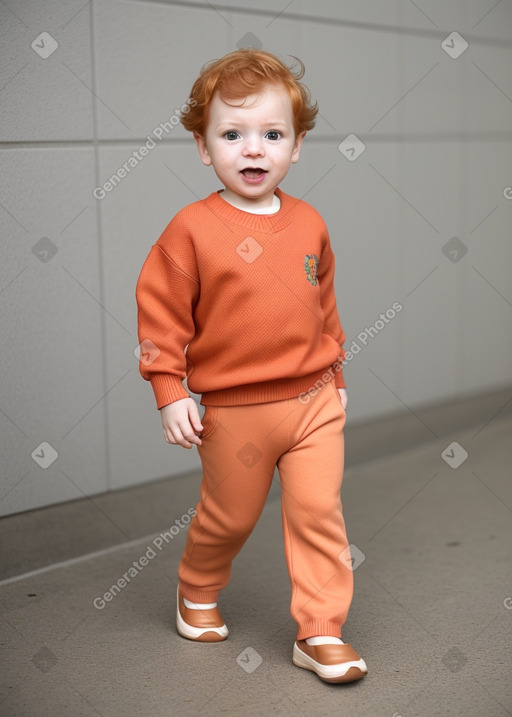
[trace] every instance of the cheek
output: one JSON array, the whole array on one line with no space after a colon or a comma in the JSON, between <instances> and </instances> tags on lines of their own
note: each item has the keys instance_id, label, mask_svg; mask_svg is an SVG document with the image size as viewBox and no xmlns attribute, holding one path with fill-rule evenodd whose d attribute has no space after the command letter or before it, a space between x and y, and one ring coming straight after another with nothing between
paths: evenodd
<instances>
[{"instance_id":1,"label":"cheek","mask_svg":"<svg viewBox=\"0 0 512 717\"><path fill-rule=\"evenodd\" d=\"M283 161L289 161L293 153L294 149L294 143L290 140L285 144L280 147L280 153L282 156Z\"/></svg>"},{"instance_id":2,"label":"cheek","mask_svg":"<svg viewBox=\"0 0 512 717\"><path fill-rule=\"evenodd\" d=\"M291 149L287 148L288 149L282 149L278 154L277 152L274 161L275 164L283 168L288 168L292 157L292 153Z\"/></svg>"},{"instance_id":3,"label":"cheek","mask_svg":"<svg viewBox=\"0 0 512 717\"><path fill-rule=\"evenodd\" d=\"M216 148L215 156L219 166L229 166L234 160L237 154L233 151L233 147L223 145Z\"/></svg>"}]
</instances>

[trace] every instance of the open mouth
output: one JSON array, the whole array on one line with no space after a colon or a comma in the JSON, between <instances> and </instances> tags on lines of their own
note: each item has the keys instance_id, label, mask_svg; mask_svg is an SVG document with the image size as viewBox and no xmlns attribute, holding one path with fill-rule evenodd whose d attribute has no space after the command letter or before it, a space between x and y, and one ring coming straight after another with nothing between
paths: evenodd
<instances>
[{"instance_id":1,"label":"open mouth","mask_svg":"<svg viewBox=\"0 0 512 717\"><path fill-rule=\"evenodd\" d=\"M260 168L253 168L249 167L242 170L241 171L241 172L245 177L250 178L254 178L258 177L262 174L266 173L266 170L264 170Z\"/></svg>"}]
</instances>

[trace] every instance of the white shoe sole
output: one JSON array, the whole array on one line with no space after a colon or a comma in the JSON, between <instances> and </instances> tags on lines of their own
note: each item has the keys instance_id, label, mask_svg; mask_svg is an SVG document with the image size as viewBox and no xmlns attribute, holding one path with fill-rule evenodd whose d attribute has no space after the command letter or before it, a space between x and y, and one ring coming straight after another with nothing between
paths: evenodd
<instances>
[{"instance_id":1,"label":"white shoe sole","mask_svg":"<svg viewBox=\"0 0 512 717\"><path fill-rule=\"evenodd\" d=\"M224 638L228 637L229 633L227 626L225 625L218 627L199 628L188 625L183 619L179 610L179 585L177 589L176 618L176 622L178 633L182 636L192 640L196 640L204 634L208 632L213 632Z\"/></svg>"},{"instance_id":2,"label":"white shoe sole","mask_svg":"<svg viewBox=\"0 0 512 717\"><path fill-rule=\"evenodd\" d=\"M343 681L346 675L349 679L346 681L351 681L362 677L367 674L367 667L365 662L362 658L357 661L352 661L331 665L326 665L319 663L305 653L299 648L295 642L293 650L293 656L292 661L297 666L314 672L322 679L327 681L334 680ZM351 675L346 674L353 668Z\"/></svg>"}]
</instances>

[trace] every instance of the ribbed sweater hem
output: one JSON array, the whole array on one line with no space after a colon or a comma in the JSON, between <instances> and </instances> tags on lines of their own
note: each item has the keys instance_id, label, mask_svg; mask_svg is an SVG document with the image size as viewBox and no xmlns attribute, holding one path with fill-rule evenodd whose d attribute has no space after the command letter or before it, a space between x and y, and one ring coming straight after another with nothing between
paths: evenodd
<instances>
[{"instance_id":1,"label":"ribbed sweater hem","mask_svg":"<svg viewBox=\"0 0 512 717\"><path fill-rule=\"evenodd\" d=\"M302 402L308 403L311 397L315 395L318 390L336 377L325 369L303 377L281 379L251 384L202 393L201 404L206 405L226 406L265 403L299 397Z\"/></svg>"},{"instance_id":2,"label":"ribbed sweater hem","mask_svg":"<svg viewBox=\"0 0 512 717\"><path fill-rule=\"evenodd\" d=\"M346 388L342 370L329 372L330 367L327 368L304 377L292 379L280 379L202 393L201 404L223 406L253 404L269 402L299 397L303 403L308 403L310 399L322 385L326 384L333 379L337 388ZM152 375L149 379L153 389L158 410L164 406L181 399L191 397L183 385L180 377L173 374L160 373Z\"/></svg>"}]
</instances>

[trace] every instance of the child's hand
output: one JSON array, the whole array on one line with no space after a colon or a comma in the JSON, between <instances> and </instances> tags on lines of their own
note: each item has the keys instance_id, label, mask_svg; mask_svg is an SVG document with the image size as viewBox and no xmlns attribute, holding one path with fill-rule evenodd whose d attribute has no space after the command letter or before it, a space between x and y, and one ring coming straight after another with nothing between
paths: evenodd
<instances>
[{"instance_id":1,"label":"child's hand","mask_svg":"<svg viewBox=\"0 0 512 717\"><path fill-rule=\"evenodd\" d=\"M343 407L346 410L347 405L348 401L348 395L346 389L342 388L338 388Z\"/></svg>"},{"instance_id":2,"label":"child's hand","mask_svg":"<svg viewBox=\"0 0 512 717\"><path fill-rule=\"evenodd\" d=\"M193 444L200 445L203 443L198 436L203 429L195 401L191 398L184 398L162 407L160 410L163 429L166 441L171 444L176 444L189 449L192 448Z\"/></svg>"}]
</instances>

